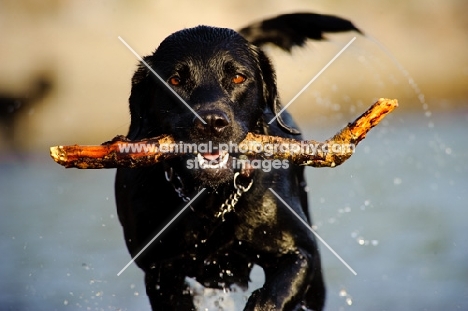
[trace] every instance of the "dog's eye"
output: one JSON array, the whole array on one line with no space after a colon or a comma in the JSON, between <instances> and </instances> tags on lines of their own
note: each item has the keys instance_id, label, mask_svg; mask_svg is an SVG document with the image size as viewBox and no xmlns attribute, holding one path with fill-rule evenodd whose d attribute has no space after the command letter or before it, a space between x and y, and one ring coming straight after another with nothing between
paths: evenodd
<instances>
[{"instance_id":1,"label":"dog's eye","mask_svg":"<svg viewBox=\"0 0 468 311\"><path fill-rule=\"evenodd\" d=\"M236 76L235 74L231 81L236 84L239 84L243 83L246 79L246 77L240 74L236 74Z\"/></svg>"},{"instance_id":2,"label":"dog's eye","mask_svg":"<svg viewBox=\"0 0 468 311\"><path fill-rule=\"evenodd\" d=\"M181 81L182 80L178 77L174 76L169 79L169 84L174 85L172 86L176 86L180 85Z\"/></svg>"}]
</instances>

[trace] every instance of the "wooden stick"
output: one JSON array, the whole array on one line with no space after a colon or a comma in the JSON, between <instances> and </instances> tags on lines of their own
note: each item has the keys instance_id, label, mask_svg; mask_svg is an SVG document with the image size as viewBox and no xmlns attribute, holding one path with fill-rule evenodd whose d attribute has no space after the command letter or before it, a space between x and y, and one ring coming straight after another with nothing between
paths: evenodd
<instances>
[{"instance_id":1,"label":"wooden stick","mask_svg":"<svg viewBox=\"0 0 468 311\"><path fill-rule=\"evenodd\" d=\"M398 106L397 100L385 99L381 98L363 114L353 122L349 124L331 138L324 142L318 142L313 140L301 141L286 138L248 133L246 137L238 146L240 152L250 157L260 157L264 159L286 159L297 165L303 165L317 167L334 167L343 163L353 154L358 143L365 138L370 129L377 125L384 117ZM73 167L84 169L92 169L126 167L130 168L150 166L169 158L184 154L183 152L173 152L174 146L181 145L169 135L163 135L158 137L139 141L131 141L123 136L117 136L112 140L96 146L85 146L75 145L50 147L50 153L55 162L68 168Z\"/></svg>"}]
</instances>

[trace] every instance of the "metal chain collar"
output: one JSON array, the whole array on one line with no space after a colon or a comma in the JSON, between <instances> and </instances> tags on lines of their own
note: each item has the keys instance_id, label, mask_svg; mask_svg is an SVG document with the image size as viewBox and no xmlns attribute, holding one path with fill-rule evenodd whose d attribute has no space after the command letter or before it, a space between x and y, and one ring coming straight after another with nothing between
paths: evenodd
<instances>
[{"instance_id":1,"label":"metal chain collar","mask_svg":"<svg viewBox=\"0 0 468 311\"><path fill-rule=\"evenodd\" d=\"M234 208L242 194L250 190L251 187L253 183L253 179L251 179L249 184L245 187L241 185L236 183L237 177L241 174L237 171L234 176L234 187L236 191L232 193L231 194L221 206L220 209L214 216L218 218L221 217L223 222L225 220L224 218L225 214L235 210L234 209Z\"/></svg>"},{"instance_id":2,"label":"metal chain collar","mask_svg":"<svg viewBox=\"0 0 468 311\"><path fill-rule=\"evenodd\" d=\"M234 181L233 179L234 187L235 191L230 195L220 207L218 212L213 215L217 218L221 217L222 221L226 220L225 219L225 214L234 211L234 208L240 198L245 192L249 191L253 183L253 179L251 177L248 186L243 186L237 183L237 177L241 174L237 171L234 175ZM185 202L189 202L191 199L185 192L185 188L182 179L178 175L174 173L172 167L167 168L169 169L165 169L165 177L167 181L171 183L174 189L180 198ZM174 175L177 177L174 180ZM192 205L191 207L192 211L193 209Z\"/></svg>"},{"instance_id":3,"label":"metal chain collar","mask_svg":"<svg viewBox=\"0 0 468 311\"><path fill-rule=\"evenodd\" d=\"M174 189L180 198L186 203L190 201L191 199L190 197L186 195L185 191L185 187L182 180L179 175L175 174L176 176L176 180L174 180L174 173L172 167L169 167L169 169L165 169L165 177L167 181L171 183ZM194 209L191 206L192 210Z\"/></svg>"}]
</instances>

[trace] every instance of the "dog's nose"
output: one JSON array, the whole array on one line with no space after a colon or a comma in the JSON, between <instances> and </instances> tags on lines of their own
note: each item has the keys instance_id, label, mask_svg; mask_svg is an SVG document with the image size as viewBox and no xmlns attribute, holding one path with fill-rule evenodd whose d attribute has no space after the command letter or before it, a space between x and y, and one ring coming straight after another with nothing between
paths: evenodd
<instances>
[{"instance_id":1,"label":"dog's nose","mask_svg":"<svg viewBox=\"0 0 468 311\"><path fill-rule=\"evenodd\" d=\"M218 111L208 111L203 113L199 113L199 116L207 123L205 124L197 117L195 117L194 122L195 129L201 133L208 134L214 134L218 135L222 133L224 129L230 125L230 120L224 112Z\"/></svg>"}]
</instances>

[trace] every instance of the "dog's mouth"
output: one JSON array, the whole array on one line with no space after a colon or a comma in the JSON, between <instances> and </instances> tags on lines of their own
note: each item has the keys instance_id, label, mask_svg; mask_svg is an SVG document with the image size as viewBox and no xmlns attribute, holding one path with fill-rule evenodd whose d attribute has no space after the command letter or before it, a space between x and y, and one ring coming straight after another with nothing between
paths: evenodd
<instances>
[{"instance_id":1,"label":"dog's mouth","mask_svg":"<svg viewBox=\"0 0 468 311\"><path fill-rule=\"evenodd\" d=\"M198 163L200 168L205 169L218 169L227 168L227 166L229 158L229 153L224 151L214 151L216 152L206 153L198 153L197 156Z\"/></svg>"}]
</instances>

